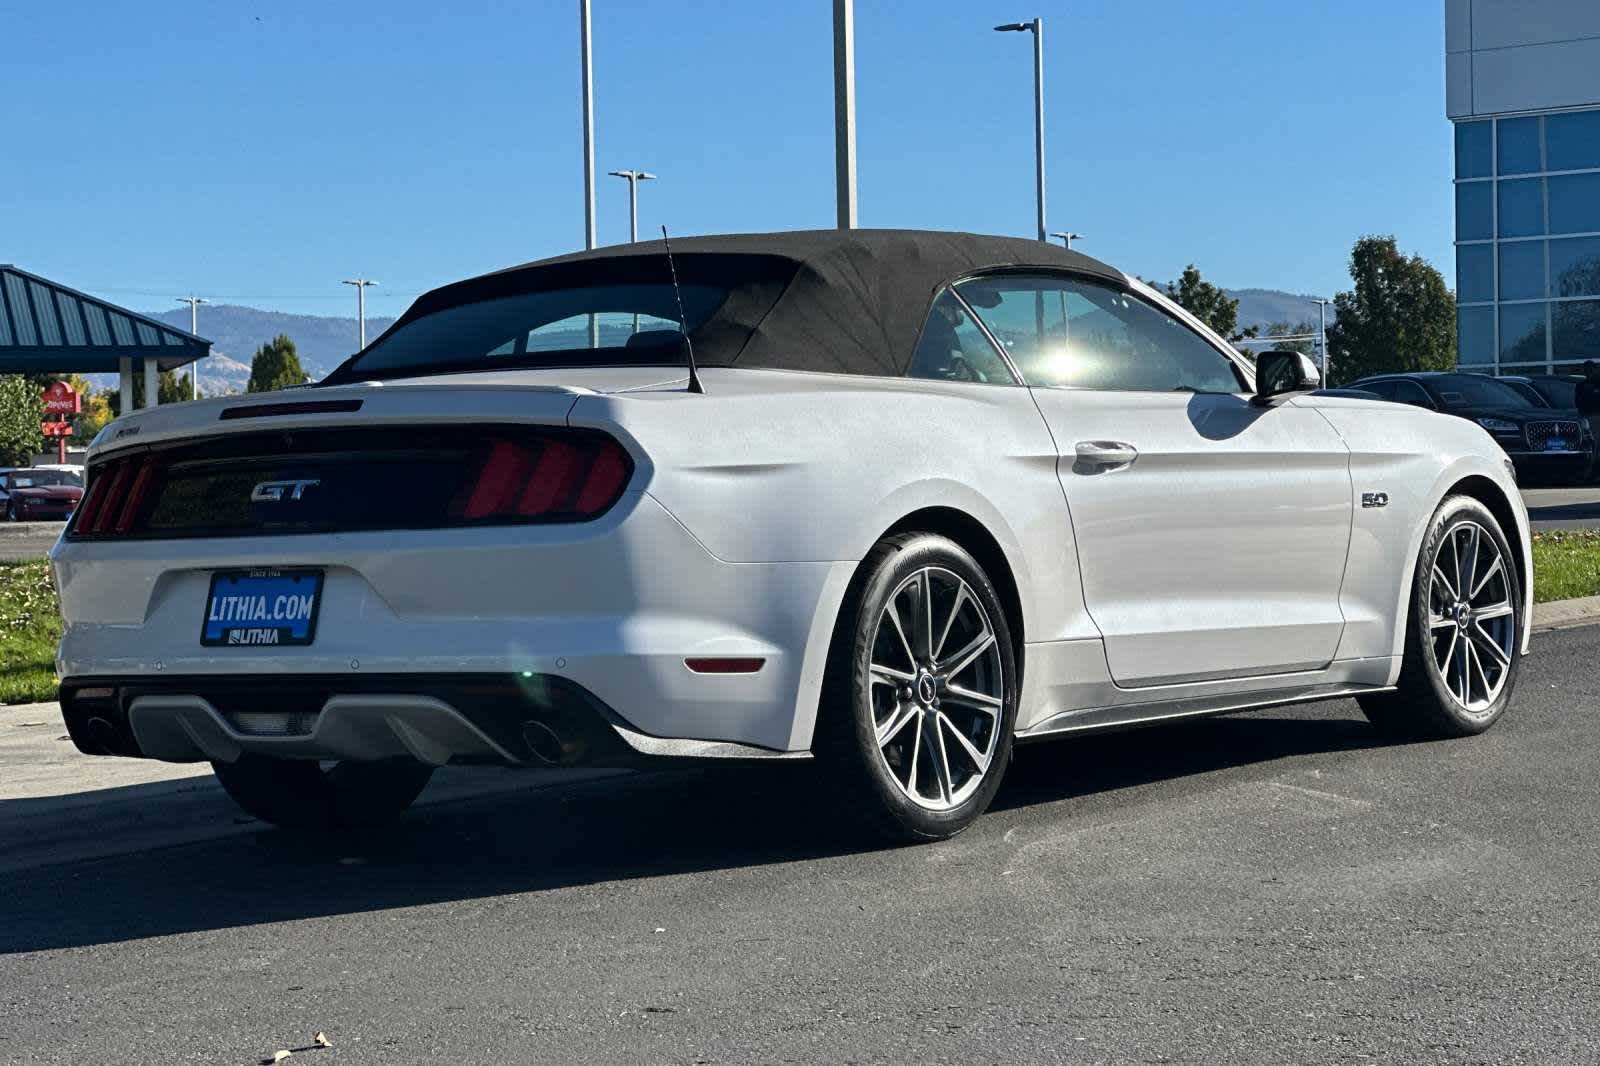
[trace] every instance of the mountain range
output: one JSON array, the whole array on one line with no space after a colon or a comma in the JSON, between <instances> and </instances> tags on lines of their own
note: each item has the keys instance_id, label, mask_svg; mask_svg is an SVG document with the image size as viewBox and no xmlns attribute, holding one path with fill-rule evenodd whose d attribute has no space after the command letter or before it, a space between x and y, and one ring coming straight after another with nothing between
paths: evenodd
<instances>
[{"instance_id":1,"label":"mountain range","mask_svg":"<svg viewBox=\"0 0 1600 1066\"><path fill-rule=\"evenodd\" d=\"M202 308L198 332L213 342L213 356L201 366L199 381L203 393L243 392L248 381L252 354L281 333L294 340L303 368L317 381L355 351L359 338L356 318L289 314L236 305L220 304ZM1229 289L1229 296L1239 300L1239 327L1255 325L1263 330L1275 323L1317 323L1319 310L1313 296L1260 288ZM145 312L148 316L185 330L189 326L187 309ZM368 317L367 337L375 338L393 322L393 318ZM114 375L95 376L96 385L115 387Z\"/></svg>"}]
</instances>

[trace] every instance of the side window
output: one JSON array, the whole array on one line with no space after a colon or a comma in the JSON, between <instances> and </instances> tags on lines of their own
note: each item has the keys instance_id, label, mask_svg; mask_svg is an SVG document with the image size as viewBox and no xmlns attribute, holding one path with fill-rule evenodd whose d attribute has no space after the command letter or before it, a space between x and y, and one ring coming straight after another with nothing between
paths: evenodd
<instances>
[{"instance_id":1,"label":"side window","mask_svg":"<svg viewBox=\"0 0 1600 1066\"><path fill-rule=\"evenodd\" d=\"M1395 382L1395 393L1394 398L1403 403L1434 410L1434 405L1422 387L1415 382L1403 379Z\"/></svg>"},{"instance_id":2,"label":"side window","mask_svg":"<svg viewBox=\"0 0 1600 1066\"><path fill-rule=\"evenodd\" d=\"M913 378L1010 384L1015 383L1010 370L980 327L973 320L959 301L947 290L935 300L906 375Z\"/></svg>"},{"instance_id":3,"label":"side window","mask_svg":"<svg viewBox=\"0 0 1600 1066\"><path fill-rule=\"evenodd\" d=\"M1395 401L1397 397L1397 382L1393 380L1382 380L1370 382L1358 383L1351 387L1371 392L1388 401Z\"/></svg>"},{"instance_id":4,"label":"side window","mask_svg":"<svg viewBox=\"0 0 1600 1066\"><path fill-rule=\"evenodd\" d=\"M1232 361L1187 326L1140 298L1103 284L1073 278L1019 275L979 277L958 284L957 289L1000 340L1029 385L1074 387L1107 390L1168 392L1178 390L1238 393L1248 388Z\"/></svg>"}]
</instances>

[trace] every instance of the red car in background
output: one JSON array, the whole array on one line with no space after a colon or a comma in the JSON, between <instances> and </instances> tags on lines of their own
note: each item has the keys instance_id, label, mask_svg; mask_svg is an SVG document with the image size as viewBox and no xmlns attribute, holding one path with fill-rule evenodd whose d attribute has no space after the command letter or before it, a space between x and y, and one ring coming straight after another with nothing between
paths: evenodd
<instances>
[{"instance_id":1,"label":"red car in background","mask_svg":"<svg viewBox=\"0 0 1600 1066\"><path fill-rule=\"evenodd\" d=\"M4 507L4 516L6 521L64 520L70 517L83 496L84 486L82 474L75 470L57 467L12 469L0 474L0 500Z\"/></svg>"}]
</instances>

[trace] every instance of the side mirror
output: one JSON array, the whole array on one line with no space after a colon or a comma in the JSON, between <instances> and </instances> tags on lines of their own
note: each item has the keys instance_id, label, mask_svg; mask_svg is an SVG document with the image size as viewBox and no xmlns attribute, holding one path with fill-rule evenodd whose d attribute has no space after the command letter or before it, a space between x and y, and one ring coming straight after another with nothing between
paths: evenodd
<instances>
[{"instance_id":1,"label":"side mirror","mask_svg":"<svg viewBox=\"0 0 1600 1066\"><path fill-rule=\"evenodd\" d=\"M1312 360L1301 352L1286 350L1273 350L1260 353L1256 360L1256 388L1254 403L1269 405L1290 395L1308 392L1317 389L1321 385L1320 373Z\"/></svg>"}]
</instances>

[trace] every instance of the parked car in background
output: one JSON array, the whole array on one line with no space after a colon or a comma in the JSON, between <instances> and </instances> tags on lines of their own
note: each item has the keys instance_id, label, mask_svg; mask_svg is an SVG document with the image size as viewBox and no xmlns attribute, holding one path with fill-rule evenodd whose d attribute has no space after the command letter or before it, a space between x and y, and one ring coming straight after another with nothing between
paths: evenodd
<instances>
[{"instance_id":1,"label":"parked car in background","mask_svg":"<svg viewBox=\"0 0 1600 1066\"><path fill-rule=\"evenodd\" d=\"M1354 388L1323 388L1315 391L1314 395L1320 396L1372 400L1380 400L1384 398L1376 393Z\"/></svg>"},{"instance_id":2,"label":"parked car in background","mask_svg":"<svg viewBox=\"0 0 1600 1066\"><path fill-rule=\"evenodd\" d=\"M1575 406L1571 404L1559 405L1551 402L1539 389L1528 376L1514 375L1500 375L1495 379L1510 386L1536 407L1545 408L1553 408L1559 406Z\"/></svg>"},{"instance_id":3,"label":"parked car in background","mask_svg":"<svg viewBox=\"0 0 1600 1066\"><path fill-rule=\"evenodd\" d=\"M0 475L0 493L3 497L4 516L7 521L50 520L62 521L70 517L84 494L84 481L82 475L74 470L56 467L52 468L24 468L9 470Z\"/></svg>"},{"instance_id":4,"label":"parked car in background","mask_svg":"<svg viewBox=\"0 0 1600 1066\"><path fill-rule=\"evenodd\" d=\"M1531 385L1546 401L1550 407L1564 409L1576 409L1576 388L1583 379L1581 375L1573 374L1552 374L1550 375L1530 375L1526 379Z\"/></svg>"},{"instance_id":5,"label":"parked car in background","mask_svg":"<svg viewBox=\"0 0 1600 1066\"><path fill-rule=\"evenodd\" d=\"M1479 374L1456 372L1418 372L1375 376L1350 383L1348 387L1376 393L1383 399L1442 412L1475 422L1486 430L1513 461L1520 481L1580 482L1587 479L1595 462L1596 443L1586 419L1574 409L1538 406L1518 389L1502 380Z\"/></svg>"}]
</instances>

